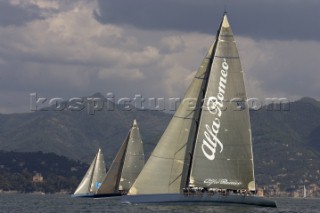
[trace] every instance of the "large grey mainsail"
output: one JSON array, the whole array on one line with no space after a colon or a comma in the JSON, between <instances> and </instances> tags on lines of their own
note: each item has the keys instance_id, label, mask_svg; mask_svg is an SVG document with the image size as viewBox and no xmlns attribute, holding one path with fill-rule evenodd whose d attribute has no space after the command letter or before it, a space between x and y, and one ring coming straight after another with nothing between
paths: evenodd
<instances>
[{"instance_id":1,"label":"large grey mainsail","mask_svg":"<svg viewBox=\"0 0 320 213\"><path fill-rule=\"evenodd\" d=\"M105 166L103 155L100 148L99 148L98 152L95 157L85 175L81 182L76 190L75 189L74 195L80 195L95 194L100 186L106 175Z\"/></svg>"},{"instance_id":2,"label":"large grey mainsail","mask_svg":"<svg viewBox=\"0 0 320 213\"><path fill-rule=\"evenodd\" d=\"M127 192L131 186L140 172L144 165L144 159L143 142L142 142L138 126L136 120L134 120L133 124L126 138L120 148L115 158L112 163L110 168L102 184L97 193L98 194L107 194L118 193L121 191Z\"/></svg>"},{"instance_id":3,"label":"large grey mainsail","mask_svg":"<svg viewBox=\"0 0 320 213\"><path fill-rule=\"evenodd\" d=\"M248 110L244 108L243 102L246 98L242 71L238 54L231 29L225 14L216 41L211 47L198 70L185 95L183 101L180 105L140 174L130 190L129 195L143 194L180 193L183 188L191 186L206 187L247 189L254 190L253 161L252 157L251 138ZM232 99L230 106L235 111L223 111L226 104L224 103L226 99ZM214 138L215 132L220 134ZM220 117L215 117L215 113Z\"/></svg>"},{"instance_id":4,"label":"large grey mainsail","mask_svg":"<svg viewBox=\"0 0 320 213\"><path fill-rule=\"evenodd\" d=\"M181 189L186 186L188 179L188 172L191 161L191 157L188 153L192 152L197 126L197 120L199 116L201 106L201 102L204 96L207 74L212 62L213 45L212 45L197 72L182 101L157 145L134 184L130 189L129 194L142 194L165 193L180 193Z\"/></svg>"},{"instance_id":5,"label":"large grey mainsail","mask_svg":"<svg viewBox=\"0 0 320 213\"><path fill-rule=\"evenodd\" d=\"M229 23L226 16L224 16L216 42L215 52L200 119L193 159L190 180L190 186L230 189L244 189L255 190L253 167L253 162L251 136L248 108L244 104L247 99L244 85L243 74L237 49Z\"/></svg>"}]
</instances>

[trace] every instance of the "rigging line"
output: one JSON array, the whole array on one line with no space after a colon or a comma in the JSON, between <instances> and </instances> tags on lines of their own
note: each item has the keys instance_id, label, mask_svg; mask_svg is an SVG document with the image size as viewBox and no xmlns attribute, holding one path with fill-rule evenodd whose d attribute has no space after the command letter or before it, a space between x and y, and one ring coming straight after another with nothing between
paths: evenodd
<instances>
[{"instance_id":1,"label":"rigging line","mask_svg":"<svg viewBox=\"0 0 320 213\"><path fill-rule=\"evenodd\" d=\"M162 157L152 154L151 155L151 156L162 159L173 160L176 158L168 158Z\"/></svg>"},{"instance_id":2,"label":"rigging line","mask_svg":"<svg viewBox=\"0 0 320 213\"><path fill-rule=\"evenodd\" d=\"M203 80L206 78L204 77L197 77L197 76L193 78Z\"/></svg>"},{"instance_id":3,"label":"rigging line","mask_svg":"<svg viewBox=\"0 0 320 213\"><path fill-rule=\"evenodd\" d=\"M190 110L190 113L185 116L187 117L184 117L175 115L173 116L174 118L187 119L191 120L193 119L191 116L191 118L186 116L189 116L196 110Z\"/></svg>"},{"instance_id":4,"label":"rigging line","mask_svg":"<svg viewBox=\"0 0 320 213\"><path fill-rule=\"evenodd\" d=\"M175 155L179 152L184 148L185 148L187 143L184 144L179 148L178 149L174 154ZM175 156L174 159L176 159Z\"/></svg>"},{"instance_id":5,"label":"rigging line","mask_svg":"<svg viewBox=\"0 0 320 213\"><path fill-rule=\"evenodd\" d=\"M170 182L169 181L169 186L179 179L182 175L182 173L180 173L175 179Z\"/></svg>"}]
</instances>

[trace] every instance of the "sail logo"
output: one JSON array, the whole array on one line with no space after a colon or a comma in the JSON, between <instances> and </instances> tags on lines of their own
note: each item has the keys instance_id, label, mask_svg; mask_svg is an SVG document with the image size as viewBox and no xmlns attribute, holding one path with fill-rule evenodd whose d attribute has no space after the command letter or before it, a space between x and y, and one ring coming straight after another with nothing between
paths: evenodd
<instances>
[{"instance_id":1,"label":"sail logo","mask_svg":"<svg viewBox=\"0 0 320 213\"><path fill-rule=\"evenodd\" d=\"M98 189L99 189L102 183L100 182L96 182L95 184L95 188Z\"/></svg>"},{"instance_id":2,"label":"sail logo","mask_svg":"<svg viewBox=\"0 0 320 213\"><path fill-rule=\"evenodd\" d=\"M234 181L226 179L211 179L209 178L204 180L204 185L205 183L208 187L209 186L213 184L217 184L226 185L238 186L242 184L242 182L238 181Z\"/></svg>"},{"instance_id":3,"label":"sail logo","mask_svg":"<svg viewBox=\"0 0 320 213\"><path fill-rule=\"evenodd\" d=\"M224 103L223 102L226 89L228 72L229 66L224 57L222 64L222 68L220 73L221 75L219 80L218 91L217 95L216 96L212 96L207 99L206 105L209 112L214 115L217 116L212 122L211 126L207 124L205 126L206 129L203 134L205 138L203 140L201 148L202 148L202 151L206 158L210 160L214 160L216 152L217 146L220 148L220 154L223 150L223 145L221 141L219 140L218 135L220 128L220 119L222 115L222 108L224 107Z\"/></svg>"}]
</instances>

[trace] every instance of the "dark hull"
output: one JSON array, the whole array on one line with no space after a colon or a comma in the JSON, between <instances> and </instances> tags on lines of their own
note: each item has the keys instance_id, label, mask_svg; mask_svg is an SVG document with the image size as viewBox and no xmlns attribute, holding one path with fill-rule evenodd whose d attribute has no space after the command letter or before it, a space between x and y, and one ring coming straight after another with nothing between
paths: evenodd
<instances>
[{"instance_id":1,"label":"dark hull","mask_svg":"<svg viewBox=\"0 0 320 213\"><path fill-rule=\"evenodd\" d=\"M276 207L276 202L272 201L265 198L252 195L244 195L238 194L222 195L218 194L212 195L207 194L197 195L170 194L169 194L150 194L146 195L127 195L122 197L121 202L129 204L149 203L160 204L160 203L175 204L199 204L199 203L207 205L227 205L231 204L244 205L252 205L266 207Z\"/></svg>"},{"instance_id":2,"label":"dark hull","mask_svg":"<svg viewBox=\"0 0 320 213\"><path fill-rule=\"evenodd\" d=\"M109 194L85 194L71 195L71 197L76 198L97 198L110 197L114 197L121 196L124 194L118 193L111 193Z\"/></svg>"},{"instance_id":3,"label":"dark hull","mask_svg":"<svg viewBox=\"0 0 320 213\"><path fill-rule=\"evenodd\" d=\"M110 197L114 197L121 196L124 194L118 193L112 193L108 194L97 194L93 195L93 198L99 198Z\"/></svg>"},{"instance_id":4,"label":"dark hull","mask_svg":"<svg viewBox=\"0 0 320 213\"><path fill-rule=\"evenodd\" d=\"M92 194L72 194L71 197L74 198L93 198L94 195Z\"/></svg>"}]
</instances>

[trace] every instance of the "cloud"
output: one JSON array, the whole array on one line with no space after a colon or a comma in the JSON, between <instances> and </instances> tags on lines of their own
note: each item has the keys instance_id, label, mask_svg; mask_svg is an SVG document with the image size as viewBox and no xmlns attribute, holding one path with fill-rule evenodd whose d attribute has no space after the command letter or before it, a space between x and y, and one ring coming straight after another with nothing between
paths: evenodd
<instances>
[{"instance_id":1,"label":"cloud","mask_svg":"<svg viewBox=\"0 0 320 213\"><path fill-rule=\"evenodd\" d=\"M240 38L238 44L243 59L242 64L245 65L244 70L247 71L247 75L261 91L264 97L269 96L283 96L294 99L294 98L308 96L319 98L319 93L320 87L318 83L320 81L319 70L320 53L319 55L320 44L319 42L311 41L299 41L295 40L291 41L274 41L264 40L256 41L245 38Z\"/></svg>"},{"instance_id":2,"label":"cloud","mask_svg":"<svg viewBox=\"0 0 320 213\"><path fill-rule=\"evenodd\" d=\"M240 36L250 37L256 39L292 40L292 39L305 40L319 40L320 36L320 29L318 25L320 5L320 1L314 0L305 1L291 0L284 0L280 1L276 0L261 1L251 0L232 1L218 0L214 1L210 0L201 0L197 1L191 0L137 0L133 1L121 0L98 0L99 7L94 13L97 20L105 24L127 25L148 30L178 30L188 32L198 32L212 34L216 32L215 23L219 22L225 8L227 8L235 32Z\"/></svg>"},{"instance_id":3,"label":"cloud","mask_svg":"<svg viewBox=\"0 0 320 213\"><path fill-rule=\"evenodd\" d=\"M26 23L34 20L41 19L43 18L40 13L40 8L34 5L22 6L18 4L14 4L7 0L0 0L0 26L8 26L13 25L20 26Z\"/></svg>"},{"instance_id":4,"label":"cloud","mask_svg":"<svg viewBox=\"0 0 320 213\"><path fill-rule=\"evenodd\" d=\"M105 94L111 91L117 98L128 97L133 98L135 94L140 94L146 98L152 97L161 98L182 97L206 53L208 48L214 40L214 33L208 33L204 30L190 30L196 22L190 23L189 30L182 30L174 28L178 21L172 25L172 29L165 26L161 28L152 28L135 26L129 23L108 22L102 23L96 20L93 13L102 3L98 5L93 1L83 0L72 1L66 0L57 1L53 0L11 0L14 6L24 8L31 6L38 8L43 18L30 20L21 25L10 25L0 26L0 112L4 113L29 111L29 94L36 92L38 96L50 98L57 97L68 99L72 97L86 96L98 92ZM320 60L319 48L320 43L316 40L279 39L273 38L252 37L235 32L244 71L246 72L246 83L249 96L268 97L279 96L295 97L310 96L318 98L319 85L318 64ZM217 29L221 18L219 13L219 18L211 19L212 24L210 28ZM195 11L200 6L207 1L201 1L195 4ZM238 21L231 18L231 25L236 27ZM212 3L206 2L210 8ZM208 21L201 20L207 25ZM186 0L187 5L192 3ZM182 8L179 14L184 13ZM123 20L127 18L124 13ZM247 23L239 23L240 26Z\"/></svg>"},{"instance_id":5,"label":"cloud","mask_svg":"<svg viewBox=\"0 0 320 213\"><path fill-rule=\"evenodd\" d=\"M145 78L144 73L139 70L140 69L135 68L133 69L128 69L126 70L122 69L121 73L114 69L100 69L98 75L99 78L103 80L104 79L109 79L115 77L115 76L120 77L124 79L131 80L143 79Z\"/></svg>"},{"instance_id":6,"label":"cloud","mask_svg":"<svg viewBox=\"0 0 320 213\"><path fill-rule=\"evenodd\" d=\"M61 11L53 16L49 16L44 19L36 20L29 22L22 26L0 27L0 87L2 91L10 91L20 95L14 97L28 96L29 93L36 92L48 96L68 98L67 97L88 95L98 91L103 93L112 92L119 96L131 95L142 92L147 87L154 88L161 87L148 79L152 76L161 76L161 72L156 72L161 66L162 56L159 49L151 43L144 43L144 32L137 31L135 36L130 36L126 29L113 25L102 25L92 17L92 4L82 0L76 7ZM5 100L0 103L8 106L6 111L2 106L4 112L13 112L21 110L21 97L16 107L10 105ZM28 102L24 102L25 111L28 111ZM141 89L137 86L144 85ZM155 90L149 89L150 93Z\"/></svg>"}]
</instances>

